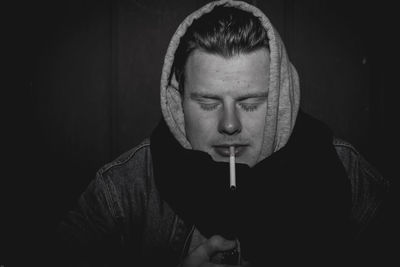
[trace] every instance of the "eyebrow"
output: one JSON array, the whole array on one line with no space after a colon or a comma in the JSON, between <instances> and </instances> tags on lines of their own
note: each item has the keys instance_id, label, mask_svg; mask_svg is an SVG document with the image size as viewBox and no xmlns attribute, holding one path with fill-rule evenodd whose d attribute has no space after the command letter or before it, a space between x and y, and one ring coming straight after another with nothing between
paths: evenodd
<instances>
[{"instance_id":1,"label":"eyebrow","mask_svg":"<svg viewBox=\"0 0 400 267\"><path fill-rule=\"evenodd\" d=\"M191 92L190 94L190 98L195 99L205 98L214 99L220 99L220 96L216 95L217 94L207 93Z\"/></svg>"},{"instance_id":2,"label":"eyebrow","mask_svg":"<svg viewBox=\"0 0 400 267\"><path fill-rule=\"evenodd\" d=\"M190 98L195 99L205 98L212 99L221 99L221 96L216 94L208 93L195 92L191 92L190 94ZM243 100L251 98L267 98L268 96L268 92L260 92L256 93L247 93L238 97L237 96L237 100Z\"/></svg>"},{"instance_id":3,"label":"eyebrow","mask_svg":"<svg viewBox=\"0 0 400 267\"><path fill-rule=\"evenodd\" d=\"M238 97L238 100L243 100L251 98L267 98L268 96L268 92L259 92L257 93L247 93Z\"/></svg>"}]
</instances>

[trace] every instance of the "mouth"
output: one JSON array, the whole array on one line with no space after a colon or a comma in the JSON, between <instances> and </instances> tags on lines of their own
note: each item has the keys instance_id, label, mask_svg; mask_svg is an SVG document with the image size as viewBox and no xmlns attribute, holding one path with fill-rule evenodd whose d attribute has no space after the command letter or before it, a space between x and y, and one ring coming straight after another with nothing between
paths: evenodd
<instances>
[{"instance_id":1,"label":"mouth","mask_svg":"<svg viewBox=\"0 0 400 267\"><path fill-rule=\"evenodd\" d=\"M219 155L223 157L229 157L230 155L230 146L234 146L235 150L235 157L240 157L244 152L248 145L242 144L223 144L219 145L214 145L213 148L215 152Z\"/></svg>"}]
</instances>

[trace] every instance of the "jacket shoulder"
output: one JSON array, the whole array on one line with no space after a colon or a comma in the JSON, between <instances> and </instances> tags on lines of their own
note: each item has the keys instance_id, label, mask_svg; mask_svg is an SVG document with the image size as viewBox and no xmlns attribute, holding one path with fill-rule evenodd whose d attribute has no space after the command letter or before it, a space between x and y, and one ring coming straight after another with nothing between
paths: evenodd
<instances>
[{"instance_id":1,"label":"jacket shoulder","mask_svg":"<svg viewBox=\"0 0 400 267\"><path fill-rule=\"evenodd\" d=\"M149 193L153 186L152 175L153 171L152 166L152 160L150 148L150 140L147 138L133 148L125 152L112 161L106 164L98 170L96 177L97 183L101 182L102 186L107 193L106 196L108 204L116 217L126 217L127 208L129 203L134 203L136 208L143 207L145 202L148 201Z\"/></svg>"},{"instance_id":2,"label":"jacket shoulder","mask_svg":"<svg viewBox=\"0 0 400 267\"><path fill-rule=\"evenodd\" d=\"M389 189L389 181L384 178L375 167L372 166L359 152L352 144L340 138L334 137L333 140L333 145L339 158L345 169L351 185L352 195L352 213L356 222L360 224L362 231L374 216Z\"/></svg>"},{"instance_id":3,"label":"jacket shoulder","mask_svg":"<svg viewBox=\"0 0 400 267\"><path fill-rule=\"evenodd\" d=\"M119 168L129 167L129 165L134 165L138 168L137 163L144 163L150 155L150 139L146 137L141 143L129 150L121 154L117 158L101 167L98 172L100 174L104 174Z\"/></svg>"},{"instance_id":4,"label":"jacket shoulder","mask_svg":"<svg viewBox=\"0 0 400 267\"><path fill-rule=\"evenodd\" d=\"M381 187L386 190L390 183L380 174L378 170L369 163L359 152L352 144L340 138L334 137L333 140L333 144L338 155L350 178L354 177L350 175L356 174L355 171L360 170L364 171L366 176L363 177L371 181L370 182L380 186ZM355 168L358 167L358 169Z\"/></svg>"}]
</instances>

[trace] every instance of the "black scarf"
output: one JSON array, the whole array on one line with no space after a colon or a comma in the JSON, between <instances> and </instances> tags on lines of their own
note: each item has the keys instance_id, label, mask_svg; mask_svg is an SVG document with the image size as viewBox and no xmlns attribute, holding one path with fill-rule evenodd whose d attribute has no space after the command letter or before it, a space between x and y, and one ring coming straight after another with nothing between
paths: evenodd
<instances>
[{"instance_id":1,"label":"black scarf","mask_svg":"<svg viewBox=\"0 0 400 267\"><path fill-rule=\"evenodd\" d=\"M276 260L280 262L290 261L298 262L302 259L309 264L311 258L314 262L331 257L336 257L347 244L350 229L348 219L350 214L351 200L350 185L344 169L332 144L332 133L325 125L300 111L295 127L287 145L251 168L243 164L236 164L237 190L233 192L229 189L229 163L215 162L207 153L184 149L171 134L163 119L151 136L151 148L156 184L161 196L184 221L197 227L201 233L207 237L217 234L229 239L236 238L240 240L243 257L258 264Z\"/></svg>"}]
</instances>

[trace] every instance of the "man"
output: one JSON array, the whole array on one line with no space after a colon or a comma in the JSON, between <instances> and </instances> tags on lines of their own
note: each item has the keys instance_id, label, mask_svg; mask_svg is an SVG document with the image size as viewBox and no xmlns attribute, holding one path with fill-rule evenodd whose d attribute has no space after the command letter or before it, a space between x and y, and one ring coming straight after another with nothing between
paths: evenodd
<instances>
[{"instance_id":1,"label":"man","mask_svg":"<svg viewBox=\"0 0 400 267\"><path fill-rule=\"evenodd\" d=\"M336 139L325 125L299 110L300 93L298 76L287 55L280 37L267 18L260 10L244 2L223 0L206 5L186 18L179 27L172 39L165 58L161 82L161 102L163 119L148 139L99 170L96 178L82 195L76 210L70 212L60 226L60 234L71 261L98 265L177 266L212 266L216 264L251 266L280 265L306 263L320 266L335 262L345 264L357 245L356 239L366 232L386 190L387 182L346 142ZM229 181L229 157L235 157L236 189L231 191Z\"/></svg>"}]
</instances>

